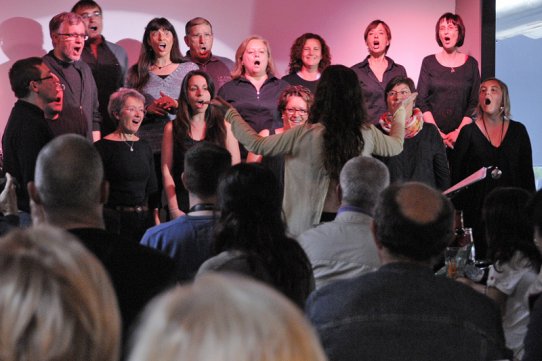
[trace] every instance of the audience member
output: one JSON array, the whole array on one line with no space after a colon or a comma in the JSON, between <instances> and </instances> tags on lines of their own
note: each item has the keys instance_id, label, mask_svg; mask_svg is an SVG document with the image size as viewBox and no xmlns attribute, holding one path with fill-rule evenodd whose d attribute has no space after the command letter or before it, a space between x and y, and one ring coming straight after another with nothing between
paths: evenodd
<instances>
[{"instance_id":1,"label":"audience member","mask_svg":"<svg viewBox=\"0 0 542 361\"><path fill-rule=\"evenodd\" d=\"M257 132L267 129L271 131L282 126L277 111L277 105L280 94L289 84L277 78L275 66L268 41L260 36L254 35L243 40L236 52L235 67L231 74L233 79L219 89L218 95L234 106L253 129ZM244 160L247 156L246 148L241 147L241 156ZM278 168L274 167L275 175L278 176ZM266 161L272 162L271 157Z\"/></svg>"},{"instance_id":2,"label":"audience member","mask_svg":"<svg viewBox=\"0 0 542 361\"><path fill-rule=\"evenodd\" d=\"M530 290L531 294L530 300L532 305L527 331L524 341L524 355L522 361L538 361L542 359L542 344L540 341L542 338L542 297L539 296L542 294L542 272L540 272L537 279L537 283L533 284ZM530 202L530 208L534 229L534 240L538 249L542 254L542 190L539 190L535 195Z\"/></svg>"},{"instance_id":3,"label":"audience member","mask_svg":"<svg viewBox=\"0 0 542 361\"><path fill-rule=\"evenodd\" d=\"M260 283L231 275L227 276L212 274L199 277L194 284L174 289L160 296L148 306L133 342L130 361L175 361L179 360L206 361L326 361L325 356L313 330L297 308L276 291Z\"/></svg>"},{"instance_id":4,"label":"audience member","mask_svg":"<svg viewBox=\"0 0 542 361\"><path fill-rule=\"evenodd\" d=\"M340 184L337 188L338 197L341 201L341 206L334 221L325 223L304 232L298 237L298 241L306 252L312 266L317 289L323 286L340 279L352 278L375 270L381 265L370 227L378 195L389 185L389 172L383 163L373 158L359 156L349 160L343 167L340 174Z\"/></svg>"},{"instance_id":5,"label":"audience member","mask_svg":"<svg viewBox=\"0 0 542 361\"><path fill-rule=\"evenodd\" d=\"M331 55L330 50L324 39L319 35L311 33L305 33L296 39L293 44L290 51L289 74L281 78L290 84L303 86L307 88L314 94L322 72L325 68L331 64Z\"/></svg>"},{"instance_id":6,"label":"audience member","mask_svg":"<svg viewBox=\"0 0 542 361\"><path fill-rule=\"evenodd\" d=\"M87 38L85 23L78 14L63 12L53 17L49 23L49 30L53 45L53 49L43 57L43 61L65 86L64 93L64 104L58 119L48 121L54 134L59 135L69 133L75 133L86 137L90 140L97 141L101 136L101 123L102 119L99 110L98 94L96 84L90 68L85 62L80 60L84 46L84 42Z\"/></svg>"},{"instance_id":7,"label":"audience member","mask_svg":"<svg viewBox=\"0 0 542 361\"><path fill-rule=\"evenodd\" d=\"M349 360L442 360L489 360L504 359L508 357L499 312L495 304L486 297L465 286L445 277L435 277L432 270L432 261L441 254L453 236L453 208L448 200L437 191L424 184L412 182L391 186L382 193L376 207L373 232L380 259L383 265L379 270L352 279L339 281L315 291L308 300L306 309L308 316L316 327L325 350L329 358L336 361Z\"/></svg>"},{"instance_id":8,"label":"audience member","mask_svg":"<svg viewBox=\"0 0 542 361\"><path fill-rule=\"evenodd\" d=\"M211 246L216 207L216 195L219 178L231 165L231 154L222 147L208 142L201 142L196 144L186 152L184 162L184 170L180 178L188 192L189 204L190 208L187 214L169 222L158 225L148 230L141 239L141 244L157 249L167 254L176 262L177 274L177 281L181 282L192 280L202 263L211 256Z\"/></svg>"},{"instance_id":9,"label":"audience member","mask_svg":"<svg viewBox=\"0 0 542 361\"><path fill-rule=\"evenodd\" d=\"M165 125L162 147L162 177L170 218L176 219L189 209L188 194L181 181L181 175L184 169L184 153L197 143L205 140L226 148L231 153L231 157L234 164L240 162L239 144L231 132L231 127L224 119L224 113L215 107L211 107L207 104L215 95L214 83L209 75L199 69L188 73L183 80L179 100L179 106L176 118Z\"/></svg>"},{"instance_id":10,"label":"audience member","mask_svg":"<svg viewBox=\"0 0 542 361\"><path fill-rule=\"evenodd\" d=\"M418 104L423 113L424 121L436 125L446 146L452 149L462 128L471 123L477 101L477 94L480 83L480 77L478 63L473 57L460 52L458 48L463 45L466 31L463 21L459 15L447 12L438 19L435 28L435 34L436 40L442 51L436 54L425 57L422 62L418 83L419 99Z\"/></svg>"},{"instance_id":11,"label":"audience member","mask_svg":"<svg viewBox=\"0 0 542 361\"><path fill-rule=\"evenodd\" d=\"M317 89L314 103L310 109L308 123L273 136L261 137L243 119L235 109L229 109L226 115L226 120L232 123L232 130L237 139L254 153L264 155L285 155L284 198L283 206L290 234L295 236L323 221L333 220L340 205L335 189L338 182L340 169L349 159L359 155L395 155L401 152L404 134L405 106L415 98L415 94L411 95L394 113L394 122L389 136L383 134L375 127L370 125L362 104L363 98L360 86L354 71L341 65L330 65L323 73ZM219 100L212 100L213 104L221 104Z\"/></svg>"},{"instance_id":12,"label":"audience member","mask_svg":"<svg viewBox=\"0 0 542 361\"><path fill-rule=\"evenodd\" d=\"M513 351L515 359L521 359L524 353L523 340L525 336L529 319L528 290L535 281L540 268L542 258L533 240L533 228L528 215L527 206L532 194L522 189L510 187L504 187L493 190L485 199L483 211L483 215L488 243L488 259L493 263L490 267L486 286L478 284L463 278L459 279L494 300L501 310L503 327L507 347Z\"/></svg>"},{"instance_id":13,"label":"audience member","mask_svg":"<svg viewBox=\"0 0 542 361\"><path fill-rule=\"evenodd\" d=\"M218 187L218 202L220 216L215 227L214 256L201 265L198 274L209 271L231 271L245 274L269 284L281 292L301 308L303 308L307 297L314 287L314 280L309 260L303 250L295 240L285 234L285 225L282 219L282 213L279 183L270 170L258 164L241 163L232 167L223 175Z\"/></svg>"},{"instance_id":14,"label":"audience member","mask_svg":"<svg viewBox=\"0 0 542 361\"><path fill-rule=\"evenodd\" d=\"M174 264L168 257L148 248L132 243L106 231L103 218L103 206L108 196L108 184L104 179L103 165L99 154L92 144L79 136L73 135L64 135L53 140L44 147L38 156L36 168L35 181L29 183L29 191L32 201L32 216L35 224L46 223L66 229L79 238L83 243L104 265L112 280L118 300L123 322L123 334L126 338L132 322L150 299L170 285L173 277Z\"/></svg>"},{"instance_id":15,"label":"audience member","mask_svg":"<svg viewBox=\"0 0 542 361\"><path fill-rule=\"evenodd\" d=\"M450 162L452 182L457 183L483 167L490 168L485 179L460 192L453 200L456 209L463 210L465 226L473 228L474 240L477 258L484 259L486 252L487 244L481 215L484 199L492 190L498 187L517 187L522 188L530 192L534 192L535 188L531 144L527 130L523 124L511 119L511 106L508 88L506 84L496 78L489 78L482 82L479 91L479 102L477 108L478 113L476 121L464 127L457 140Z\"/></svg>"},{"instance_id":16,"label":"audience member","mask_svg":"<svg viewBox=\"0 0 542 361\"><path fill-rule=\"evenodd\" d=\"M201 71L205 71L212 78L217 90L224 84L231 80L231 72L234 67L234 62L230 59L212 54L212 49L214 37L212 26L210 22L206 19L201 17L196 17L187 22L185 28L185 35L184 39L185 43L189 48L186 55L189 60L197 64Z\"/></svg>"},{"instance_id":17,"label":"audience member","mask_svg":"<svg viewBox=\"0 0 542 361\"><path fill-rule=\"evenodd\" d=\"M128 64L128 58L125 50L120 46L114 43L107 41L102 34L103 26L103 12L101 6L93 0L79 0L70 11L81 16L86 26L87 34L88 38L85 43L81 56L82 60L90 66L98 89L99 109L102 117L101 132L103 137L113 132L116 128L116 123L114 119L110 118L107 108L111 94L124 85Z\"/></svg>"},{"instance_id":18,"label":"audience member","mask_svg":"<svg viewBox=\"0 0 542 361\"><path fill-rule=\"evenodd\" d=\"M402 153L392 157L379 157L387 166L390 172L390 179L391 183L398 181L415 181L422 182L443 191L450 187L450 172L444 144L435 126L429 123L424 123L421 109L409 107L407 111L407 119L405 125L405 140ZM398 76L394 78L387 84L385 92L389 111L381 115L379 127L384 133L389 133L393 119L391 111L412 93L415 92L414 82L410 78Z\"/></svg>"},{"instance_id":19,"label":"audience member","mask_svg":"<svg viewBox=\"0 0 542 361\"><path fill-rule=\"evenodd\" d=\"M17 361L30 360L55 361L59 360L82 361L117 361L119 357L121 329L120 318L117 303L109 277L97 259L81 245L73 235L52 227L39 226L25 230L17 230L0 239L0 327L1 359Z\"/></svg>"},{"instance_id":20,"label":"audience member","mask_svg":"<svg viewBox=\"0 0 542 361\"><path fill-rule=\"evenodd\" d=\"M45 118L44 112L48 103L55 101L62 92L58 77L53 74L41 58L34 57L16 61L9 72L11 88L18 99L12 110L5 129L2 140L3 156L3 170L11 174L19 185L16 189L18 205L18 209L24 212L22 222L27 226L30 222L30 209L29 198L26 185L29 181L33 180L35 165L38 154L42 147L54 137L52 132Z\"/></svg>"},{"instance_id":21,"label":"audience member","mask_svg":"<svg viewBox=\"0 0 542 361\"><path fill-rule=\"evenodd\" d=\"M118 124L116 130L94 144L101 156L105 172L105 178L109 183L110 189L109 198L106 204L106 224L109 230L117 232L126 238L138 243L146 230L154 224L154 210L158 208L160 194L159 196L152 151L148 143L136 135L145 116L144 97L134 89L122 88L111 95L108 107L111 118L116 120ZM118 228L113 227L112 224L118 224Z\"/></svg>"},{"instance_id":22,"label":"audience member","mask_svg":"<svg viewBox=\"0 0 542 361\"><path fill-rule=\"evenodd\" d=\"M387 110L385 88L391 79L397 76L407 77L405 67L396 63L390 58L386 56L390 46L392 37L390 28L383 20L374 20L366 28L364 34L364 39L368 49L369 55L362 62L352 66L359 80L362 89L364 104L367 110L367 115L369 123L378 124L379 117Z\"/></svg>"}]
</instances>

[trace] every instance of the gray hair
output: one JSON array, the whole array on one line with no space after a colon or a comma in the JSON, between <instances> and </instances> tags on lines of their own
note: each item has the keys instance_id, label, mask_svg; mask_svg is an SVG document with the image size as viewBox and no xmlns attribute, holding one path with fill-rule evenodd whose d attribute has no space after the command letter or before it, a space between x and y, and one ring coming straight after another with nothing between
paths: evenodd
<instances>
[{"instance_id":1,"label":"gray hair","mask_svg":"<svg viewBox=\"0 0 542 361\"><path fill-rule=\"evenodd\" d=\"M326 359L315 333L297 307L276 291L263 284L238 276L209 273L198 277L192 285L178 287L164 294L150 304L145 312L142 324L138 328L129 361L149 361L153 360L170 361L182 360L201 361L261 361L270 360L293 361L325 361Z\"/></svg>"},{"instance_id":2,"label":"gray hair","mask_svg":"<svg viewBox=\"0 0 542 361\"><path fill-rule=\"evenodd\" d=\"M340 183L343 202L363 209L372 214L379 195L389 184L390 180L389 172L384 163L376 159L368 157L358 156L347 161L340 173Z\"/></svg>"},{"instance_id":3,"label":"gray hair","mask_svg":"<svg viewBox=\"0 0 542 361\"><path fill-rule=\"evenodd\" d=\"M40 152L37 159L34 180L38 194L44 207L47 212L63 213L69 215L75 210L86 210L95 206L100 203L101 187L104 177L104 170L100 155L91 143L80 135L67 134L58 137L49 142Z\"/></svg>"},{"instance_id":4,"label":"gray hair","mask_svg":"<svg viewBox=\"0 0 542 361\"><path fill-rule=\"evenodd\" d=\"M63 230L47 226L36 226L25 230L14 230L0 240L0 332L2 360L62 360L85 361L116 361L119 357L121 325L120 316L114 291L107 273L101 263L72 235Z\"/></svg>"},{"instance_id":5,"label":"gray hair","mask_svg":"<svg viewBox=\"0 0 542 361\"><path fill-rule=\"evenodd\" d=\"M145 104L145 97L141 93L134 89L128 88L121 88L112 94L111 94L108 105L108 113L111 119L116 119L118 118L114 115L119 113L124 106L125 102L128 98L135 98L139 100Z\"/></svg>"}]
</instances>

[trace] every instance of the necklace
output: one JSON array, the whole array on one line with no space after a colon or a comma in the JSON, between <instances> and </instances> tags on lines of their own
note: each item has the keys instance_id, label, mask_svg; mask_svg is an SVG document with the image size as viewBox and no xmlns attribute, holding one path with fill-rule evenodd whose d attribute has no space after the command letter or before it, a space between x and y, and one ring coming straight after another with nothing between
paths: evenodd
<instances>
[{"instance_id":1,"label":"necklace","mask_svg":"<svg viewBox=\"0 0 542 361\"><path fill-rule=\"evenodd\" d=\"M159 70L160 70L169 66L173 64L173 62L170 62L170 63L163 66L159 66L156 64L152 64Z\"/></svg>"},{"instance_id":2,"label":"necklace","mask_svg":"<svg viewBox=\"0 0 542 361\"><path fill-rule=\"evenodd\" d=\"M135 141L131 141L131 145L128 141L128 135L124 135L124 137L127 139L123 139L123 133L119 133L119 138L129 147L131 152L133 152L133 148L134 144ZM131 137L131 134L130 135Z\"/></svg>"},{"instance_id":3,"label":"necklace","mask_svg":"<svg viewBox=\"0 0 542 361\"><path fill-rule=\"evenodd\" d=\"M486 133L488 139L491 145L493 145L493 143L491 139L488 131L486 127L485 119L482 115L482 120L484 129ZM501 143L502 143L504 131L504 120L503 118L501 129L501 133L499 147Z\"/></svg>"}]
</instances>

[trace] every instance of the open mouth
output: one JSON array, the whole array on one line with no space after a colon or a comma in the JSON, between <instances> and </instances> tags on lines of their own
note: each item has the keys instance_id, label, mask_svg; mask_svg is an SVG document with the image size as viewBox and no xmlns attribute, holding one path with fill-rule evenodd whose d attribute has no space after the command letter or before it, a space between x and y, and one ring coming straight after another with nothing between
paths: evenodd
<instances>
[{"instance_id":1,"label":"open mouth","mask_svg":"<svg viewBox=\"0 0 542 361\"><path fill-rule=\"evenodd\" d=\"M448 42L449 40L450 42L450 37L444 37L444 40Z\"/></svg>"},{"instance_id":2,"label":"open mouth","mask_svg":"<svg viewBox=\"0 0 542 361\"><path fill-rule=\"evenodd\" d=\"M160 49L165 50L166 48L166 43L160 43L159 46Z\"/></svg>"},{"instance_id":3,"label":"open mouth","mask_svg":"<svg viewBox=\"0 0 542 361\"><path fill-rule=\"evenodd\" d=\"M258 65L259 66L261 64L259 60L256 60L254 63L254 65Z\"/></svg>"},{"instance_id":4,"label":"open mouth","mask_svg":"<svg viewBox=\"0 0 542 361\"><path fill-rule=\"evenodd\" d=\"M90 26L90 29L93 31L97 31L98 27L97 29L97 26Z\"/></svg>"},{"instance_id":5,"label":"open mouth","mask_svg":"<svg viewBox=\"0 0 542 361\"><path fill-rule=\"evenodd\" d=\"M374 46L379 46L380 44L381 43L377 40L373 42Z\"/></svg>"},{"instance_id":6,"label":"open mouth","mask_svg":"<svg viewBox=\"0 0 542 361\"><path fill-rule=\"evenodd\" d=\"M491 100L488 98L486 98L485 101L485 105L490 105L491 104Z\"/></svg>"}]
</instances>

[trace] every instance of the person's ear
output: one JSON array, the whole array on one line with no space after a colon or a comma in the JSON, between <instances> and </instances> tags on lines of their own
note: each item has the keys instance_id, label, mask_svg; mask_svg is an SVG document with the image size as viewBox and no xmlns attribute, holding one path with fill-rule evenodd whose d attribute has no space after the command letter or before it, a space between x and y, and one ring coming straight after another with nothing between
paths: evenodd
<instances>
[{"instance_id":1,"label":"person's ear","mask_svg":"<svg viewBox=\"0 0 542 361\"><path fill-rule=\"evenodd\" d=\"M36 203L41 205L42 204L41 199L38 192L34 182L33 181L29 181L27 185L27 189L30 199Z\"/></svg>"},{"instance_id":2,"label":"person's ear","mask_svg":"<svg viewBox=\"0 0 542 361\"><path fill-rule=\"evenodd\" d=\"M181 177L181 179L182 183L186 190L187 189L188 189L186 185L186 177L185 172L182 172Z\"/></svg>"}]
</instances>

